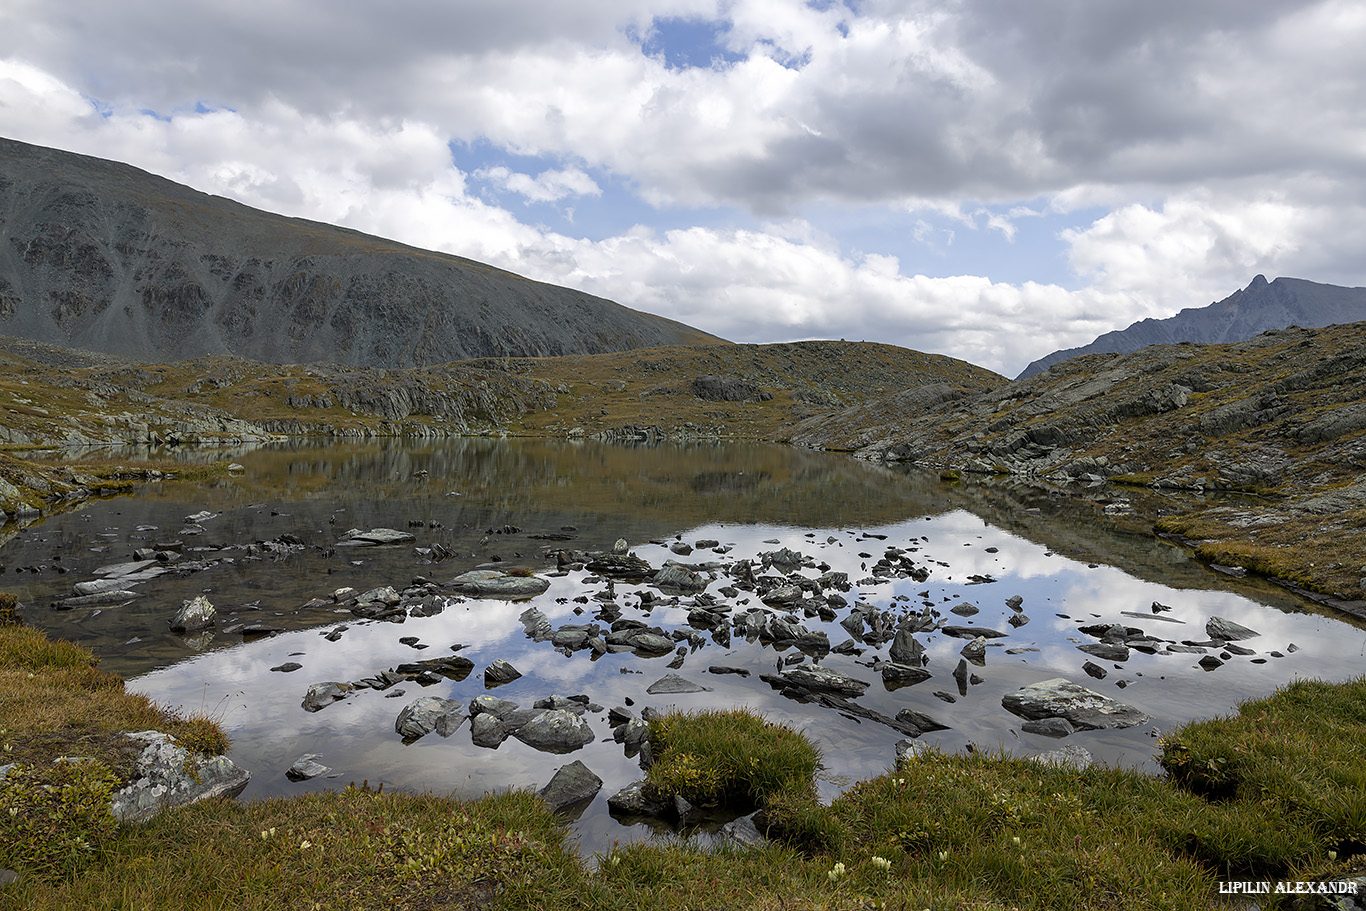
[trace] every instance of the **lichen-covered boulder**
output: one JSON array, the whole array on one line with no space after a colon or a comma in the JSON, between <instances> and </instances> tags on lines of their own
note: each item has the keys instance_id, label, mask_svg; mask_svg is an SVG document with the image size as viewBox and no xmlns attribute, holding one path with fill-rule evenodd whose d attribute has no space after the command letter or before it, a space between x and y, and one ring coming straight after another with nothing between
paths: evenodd
<instances>
[{"instance_id":1,"label":"lichen-covered boulder","mask_svg":"<svg viewBox=\"0 0 1366 911\"><path fill-rule=\"evenodd\" d=\"M250 780L250 773L238 767L225 756L202 756L185 749L170 735L155 731L144 731L125 735L145 745L136 762L135 778L130 784L114 794L111 803L111 812L120 822L134 822L148 819L164 808L185 805L213 797L235 797L245 789Z\"/></svg>"}]
</instances>

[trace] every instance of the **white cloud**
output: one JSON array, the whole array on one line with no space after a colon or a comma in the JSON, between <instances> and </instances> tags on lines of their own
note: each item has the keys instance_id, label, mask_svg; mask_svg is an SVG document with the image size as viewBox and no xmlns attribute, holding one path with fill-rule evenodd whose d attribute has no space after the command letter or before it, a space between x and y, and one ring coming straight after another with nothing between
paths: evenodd
<instances>
[{"instance_id":1,"label":"white cloud","mask_svg":"<svg viewBox=\"0 0 1366 911\"><path fill-rule=\"evenodd\" d=\"M555 202L570 196L601 196L602 190L589 175L577 168L544 171L535 176L512 171L504 166L478 169L472 176L524 197L529 202Z\"/></svg>"}]
</instances>

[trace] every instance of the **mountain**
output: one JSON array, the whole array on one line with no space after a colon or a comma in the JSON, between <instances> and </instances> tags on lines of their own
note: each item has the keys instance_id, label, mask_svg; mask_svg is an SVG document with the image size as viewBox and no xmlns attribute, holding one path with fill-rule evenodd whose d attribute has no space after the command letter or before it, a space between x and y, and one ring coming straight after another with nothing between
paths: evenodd
<instances>
[{"instance_id":1,"label":"mountain","mask_svg":"<svg viewBox=\"0 0 1366 911\"><path fill-rule=\"evenodd\" d=\"M604 353L649 346L728 344L700 330L580 292L531 280L467 258L423 250L335 226L272 214L194 190L127 165L0 138L0 333L142 360L169 360L228 353L271 363L330 362L349 366L411 367L478 357L539 356Z\"/></svg>"},{"instance_id":2,"label":"mountain","mask_svg":"<svg viewBox=\"0 0 1366 911\"><path fill-rule=\"evenodd\" d=\"M1056 351L1028 365L1016 379L1023 379L1076 356L1095 353L1129 353L1150 345L1185 342L1218 343L1243 341L1269 330L1296 326L1314 328L1366 320L1366 288L1348 288L1283 277L1268 283L1264 276L1258 274L1246 288L1204 308L1187 308L1170 318L1159 320L1147 319L1134 323L1127 328L1103 334L1086 346Z\"/></svg>"}]
</instances>

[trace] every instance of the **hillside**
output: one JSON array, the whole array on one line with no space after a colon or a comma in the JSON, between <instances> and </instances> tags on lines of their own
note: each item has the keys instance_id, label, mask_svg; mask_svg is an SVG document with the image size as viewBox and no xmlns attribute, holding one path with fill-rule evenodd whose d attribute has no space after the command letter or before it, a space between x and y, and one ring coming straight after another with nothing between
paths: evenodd
<instances>
[{"instance_id":1,"label":"hillside","mask_svg":"<svg viewBox=\"0 0 1366 911\"><path fill-rule=\"evenodd\" d=\"M0 333L148 361L226 353L271 363L327 362L352 366L414 367L485 356L545 356L599 353L656 345L725 343L699 330L577 291L538 282L461 257L427 251L337 227L270 214L185 187L127 165L0 139Z\"/></svg>"},{"instance_id":2,"label":"hillside","mask_svg":"<svg viewBox=\"0 0 1366 911\"><path fill-rule=\"evenodd\" d=\"M1170 318L1159 320L1147 319L1131 324L1128 328L1103 334L1086 346L1056 351L1029 364L1016 379L1025 379L1071 358L1093 353L1130 353L1150 345L1186 342L1219 343L1243 341L1266 331L1294 326L1314 328L1366 320L1366 288L1349 288L1290 278L1278 278L1268 283L1263 275L1257 275L1247 287L1222 300L1201 308L1187 308Z\"/></svg>"},{"instance_id":3,"label":"hillside","mask_svg":"<svg viewBox=\"0 0 1366 911\"><path fill-rule=\"evenodd\" d=\"M1204 503L1158 522L1159 529L1197 541L1197 550L1216 562L1261 572L1350 601L1362 600L1366 558L1361 536L1366 519L1366 322L1315 329L1284 328L1235 344L1153 346L1131 354L1080 356L1044 373L956 401L906 391L805 420L791 429L787 439L800 445L854 451L864 458L912 462L945 470L1016 475L1051 482L1109 482L1202 492Z\"/></svg>"}]
</instances>

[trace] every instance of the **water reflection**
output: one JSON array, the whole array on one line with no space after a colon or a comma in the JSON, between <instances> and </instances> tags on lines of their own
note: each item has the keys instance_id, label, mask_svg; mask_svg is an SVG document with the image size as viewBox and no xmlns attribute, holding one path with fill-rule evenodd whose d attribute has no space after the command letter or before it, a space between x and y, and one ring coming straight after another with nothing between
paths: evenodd
<instances>
[{"instance_id":1,"label":"water reflection","mask_svg":"<svg viewBox=\"0 0 1366 911\"><path fill-rule=\"evenodd\" d=\"M805 730L826 752L823 797L890 766L900 734L882 725L786 698L757 677L790 655L734 634L725 647L709 635L676 672L710 688L707 692L657 698L646 693L674 656L566 654L528 638L518 617L530 604L557 626L591 621L603 584L578 571L552 578L549 591L526 604L472 599L403 623L358 621L334 606L299 606L340 586L405 585L415 574L441 581L493 557L543 570L545 547L607 548L620 536L655 567L670 559L725 562L786 546L857 582L845 598L900 613L932 606L951 621L1011 632L989 646L979 681L962 693L952 675L964 642L941 634L924 635L931 679L890 691L869 663L887 648L823 658L821 664L873 684L857 703L888 715L909 707L951 726L921 739L951 750L973 745L1033 754L1059 742L1023 731L1000 697L1026 684L1060 675L1142 709L1152 722L1124 731L1077 733L1068 738L1106 761L1151 768L1156 734L1188 719L1220 713L1299 676L1339 679L1359 672L1366 634L1345 622L1232 590L1175 550L1025 488L951 488L926 475L893 472L837 456L761 447L624 449L590 444L464 440L419 446L263 450L241 456L246 475L202 487L153 487L137 498L97 504L23 532L0 552L11 568L45 563L44 572L5 575L35 620L58 635L90 642L114 669L141 675L129 683L164 704L218 712L234 736L233 758L254 772L248 798L337 787L351 781L471 795L511 786L541 786L561 764L579 757L606 782L575 828L589 851L646 831L610 819L604 798L641 774L611 737L604 713L588 716L598 741L569 757L542 754L511 738L495 751L472 746L468 723L446 740L433 733L407 746L393 730L399 709L422 694L469 701L483 692L482 669L496 659L509 660L524 676L494 692L525 706L550 695L587 694L596 704L691 708L748 705ZM184 517L202 508L219 514L183 540L209 567L144 583L145 596L123 608L35 610L100 564L126 558L133 547L183 531ZM1115 621L1172 642L1203 640L1210 616L1223 616L1262 633L1244 644L1257 651L1206 673L1193 654L1133 654L1125 662L1100 662L1105 679L1085 676L1082 625ZM477 668L465 681L359 691L314 715L299 706L310 682L358 680L404 662L448 654L456 643ZM225 611L286 627L279 636L247 643L219 632L200 654L164 627L180 600L204 591ZM439 541L457 556L435 564L406 547L350 549L330 547L347 527L410 527L422 547ZM688 602L643 609L639 596L649 586L616 584L622 615L670 630L688 630ZM905 548L930 578L862 582L887 545ZM231 548L293 534L310 546L279 560ZM294 785L283 774L304 753L318 754L333 776ZM730 552L675 556L669 544L715 538ZM838 644L847 608L832 621L799 618ZM737 613L759 604L751 592L724 599ZM1014 629L1010 597L1019 596L1030 622ZM709 673L712 664L749 669L750 677ZM571 525L569 543L536 539ZM967 602L978 611L964 622L949 611ZM288 674L268 670L289 660L303 668ZM348 627L335 642L321 636L342 622ZM1171 606L1157 618L1151 603Z\"/></svg>"}]
</instances>

